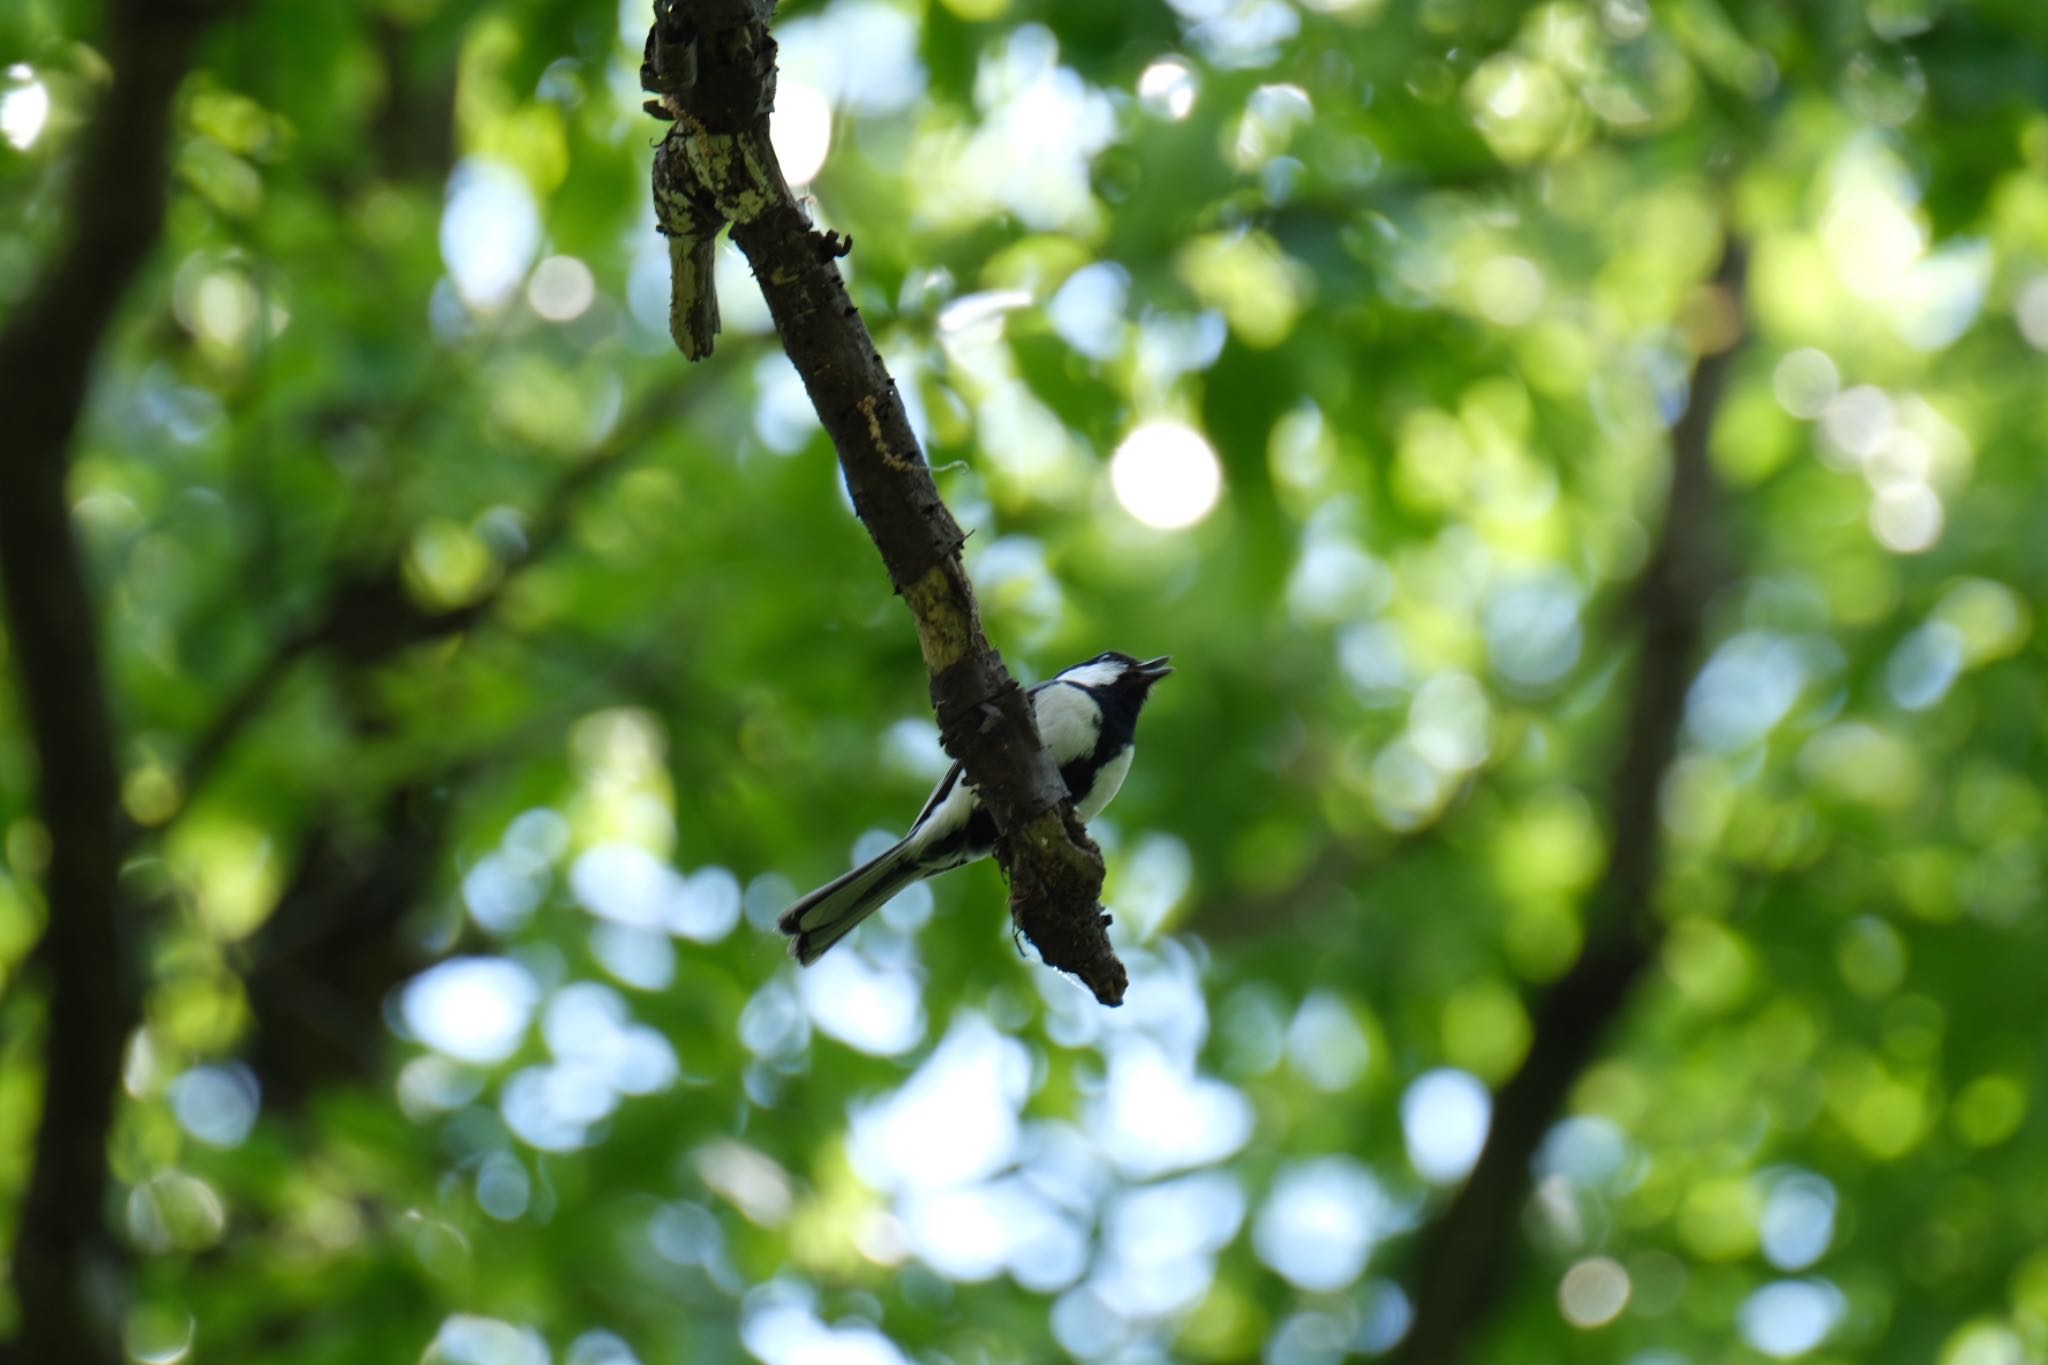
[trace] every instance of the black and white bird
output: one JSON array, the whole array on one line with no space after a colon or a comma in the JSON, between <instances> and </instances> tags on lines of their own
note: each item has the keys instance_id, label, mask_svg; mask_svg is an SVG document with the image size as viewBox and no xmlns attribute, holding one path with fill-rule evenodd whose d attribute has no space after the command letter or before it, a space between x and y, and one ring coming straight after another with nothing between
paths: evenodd
<instances>
[{"instance_id":1,"label":"black and white bird","mask_svg":"<svg viewBox=\"0 0 2048 1365\"><path fill-rule=\"evenodd\" d=\"M797 901L779 918L780 929L791 937L790 954L807 966L882 905L912 883L992 855L998 837L994 822L956 761L941 780L904 838L893 847ZM1116 794L1131 767L1136 723L1153 685L1172 672L1167 656L1143 662L1119 652L1105 652L1030 689L1037 729L1054 759L1082 822L1092 819Z\"/></svg>"}]
</instances>

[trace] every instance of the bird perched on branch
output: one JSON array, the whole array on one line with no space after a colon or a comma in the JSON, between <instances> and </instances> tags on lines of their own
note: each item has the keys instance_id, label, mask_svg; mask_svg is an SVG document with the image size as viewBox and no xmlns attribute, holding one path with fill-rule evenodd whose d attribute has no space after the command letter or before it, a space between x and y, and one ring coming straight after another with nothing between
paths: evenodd
<instances>
[{"instance_id":1,"label":"bird perched on branch","mask_svg":"<svg viewBox=\"0 0 2048 1365\"><path fill-rule=\"evenodd\" d=\"M956 761L942 779L901 842L794 903L780 918L780 929L791 937L790 954L807 966L899 892L915 882L992 855L997 841L996 825ZM1172 672L1167 656L1142 662L1120 652L1105 652L1029 690L1038 732L1057 764L1078 815L1085 823L1106 806L1120 787L1132 763L1136 722L1153 685Z\"/></svg>"}]
</instances>

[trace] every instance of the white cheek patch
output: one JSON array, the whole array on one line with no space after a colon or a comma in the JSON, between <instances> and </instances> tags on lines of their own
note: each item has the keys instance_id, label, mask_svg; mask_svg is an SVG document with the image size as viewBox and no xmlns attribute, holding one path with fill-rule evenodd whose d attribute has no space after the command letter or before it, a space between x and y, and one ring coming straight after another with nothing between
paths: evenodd
<instances>
[{"instance_id":1,"label":"white cheek patch","mask_svg":"<svg viewBox=\"0 0 2048 1365\"><path fill-rule=\"evenodd\" d=\"M1085 687L1107 687L1117 681L1124 672L1123 666L1114 662L1092 662L1071 668L1058 675L1058 680Z\"/></svg>"},{"instance_id":2,"label":"white cheek patch","mask_svg":"<svg viewBox=\"0 0 2048 1365\"><path fill-rule=\"evenodd\" d=\"M1075 687L1056 684L1042 690L1034 697L1034 711L1041 739L1059 764L1071 762L1093 752L1101 725L1101 711L1092 698Z\"/></svg>"}]
</instances>

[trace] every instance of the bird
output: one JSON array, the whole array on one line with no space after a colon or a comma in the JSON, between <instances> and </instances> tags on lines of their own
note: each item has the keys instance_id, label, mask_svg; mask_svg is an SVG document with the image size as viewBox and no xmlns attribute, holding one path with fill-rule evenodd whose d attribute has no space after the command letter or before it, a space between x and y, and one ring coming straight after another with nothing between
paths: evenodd
<instances>
[{"instance_id":1,"label":"bird","mask_svg":"<svg viewBox=\"0 0 2048 1365\"><path fill-rule=\"evenodd\" d=\"M796 901L780 916L779 927L789 938L790 955L807 967L908 885L992 855L998 839L994 821L956 761L941 779L901 842ZM1088 822L1113 799L1131 767L1137 719L1154 685L1173 672L1168 655L1144 661L1110 650L1069 668L1029 690L1040 738L1053 757L1080 819Z\"/></svg>"}]
</instances>

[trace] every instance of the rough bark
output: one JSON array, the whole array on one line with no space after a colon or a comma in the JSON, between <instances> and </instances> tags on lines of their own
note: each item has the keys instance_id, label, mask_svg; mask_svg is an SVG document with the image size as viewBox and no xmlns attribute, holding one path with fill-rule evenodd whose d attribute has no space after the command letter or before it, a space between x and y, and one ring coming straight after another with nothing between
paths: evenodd
<instances>
[{"instance_id":1,"label":"rough bark","mask_svg":"<svg viewBox=\"0 0 2048 1365\"><path fill-rule=\"evenodd\" d=\"M1639 651L1625 729L1609 793L1610 855L1589 905L1586 946L1534 1010L1531 1048L1522 1064L1495 1095L1488 1139L1469 1177L1420 1237L1411 1278L1415 1319L1395 1358L1413 1365L1456 1365L1487 1323L1519 1250L1519 1223L1535 1151L1562 1111L1570 1090L1629 1002L1635 985L1658 951L1663 931L1652 904L1660 869L1659 796L1664 774L1675 753L1686 696L1701 647L1706 609L1721 575L1714 547L1715 495L1708 443L1736 347L1709 342L1693 372L1689 405L1672 432L1671 475L1663 526L1632 600ZM1740 243L1731 240L1713 285L1727 307L1740 313L1745 259Z\"/></svg>"},{"instance_id":2,"label":"rough bark","mask_svg":"<svg viewBox=\"0 0 2048 1365\"><path fill-rule=\"evenodd\" d=\"M897 391L835 265L851 241L816 231L781 174L767 131L775 84L775 45L767 30L771 0L657 0L642 81L656 97L649 109L674 122L655 157L654 190L657 214L679 262L671 313L679 348L693 360L710 352L718 314L709 296L708 244L723 221L754 268L782 341L837 452L854 505L915 621L943 743L978 789L1002 836L997 856L1010 880L1012 916L1048 963L1079 976L1105 1005L1121 1002L1127 974L1109 945L1099 900L1103 874L1101 855L1075 818L1056 767L1038 737L1029 702L986 636L960 553L965 537L941 499Z\"/></svg>"}]
</instances>

